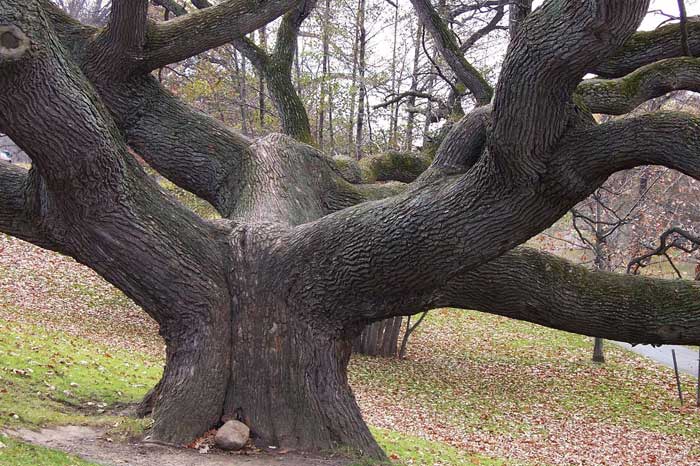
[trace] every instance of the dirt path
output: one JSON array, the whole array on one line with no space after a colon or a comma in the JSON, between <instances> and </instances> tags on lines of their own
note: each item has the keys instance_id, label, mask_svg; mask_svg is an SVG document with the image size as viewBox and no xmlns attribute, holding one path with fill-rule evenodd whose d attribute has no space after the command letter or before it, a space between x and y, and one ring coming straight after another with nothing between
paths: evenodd
<instances>
[{"instance_id":1,"label":"dirt path","mask_svg":"<svg viewBox=\"0 0 700 466\"><path fill-rule=\"evenodd\" d=\"M8 432L9 435L29 443L63 451L102 465L117 466L230 466L242 465L251 466L346 466L350 464L348 460L305 456L291 453L274 455L261 453L248 455L213 450L203 455L195 450L179 449L159 445L139 443L124 443L110 442L103 437L104 430L92 427L76 426L61 426L34 431L23 429Z\"/></svg>"}]
</instances>

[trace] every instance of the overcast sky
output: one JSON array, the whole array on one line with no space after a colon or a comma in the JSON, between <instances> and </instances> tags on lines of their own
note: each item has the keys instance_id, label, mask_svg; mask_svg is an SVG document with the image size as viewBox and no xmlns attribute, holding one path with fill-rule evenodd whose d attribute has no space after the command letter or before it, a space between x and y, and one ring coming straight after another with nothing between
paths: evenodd
<instances>
[{"instance_id":1,"label":"overcast sky","mask_svg":"<svg viewBox=\"0 0 700 466\"><path fill-rule=\"evenodd\" d=\"M650 10L660 10L667 14L675 16L679 16L678 4L678 0L652 0ZM659 14L649 14L643 23L641 28L646 30L655 28L662 22L668 19L666 16ZM686 9L689 16L700 15L700 1L696 0L685 0ZM533 0L533 6L535 7L542 4L544 0Z\"/></svg>"}]
</instances>

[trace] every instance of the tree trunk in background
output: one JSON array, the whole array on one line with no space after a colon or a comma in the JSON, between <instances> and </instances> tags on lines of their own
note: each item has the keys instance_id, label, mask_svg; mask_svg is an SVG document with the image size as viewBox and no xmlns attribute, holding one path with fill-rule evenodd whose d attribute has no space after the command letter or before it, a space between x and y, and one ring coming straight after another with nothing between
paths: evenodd
<instances>
[{"instance_id":1,"label":"tree trunk in background","mask_svg":"<svg viewBox=\"0 0 700 466\"><path fill-rule=\"evenodd\" d=\"M509 7L509 32L511 39L515 36L523 22L532 9L532 0L511 0Z\"/></svg>"},{"instance_id":2,"label":"tree trunk in background","mask_svg":"<svg viewBox=\"0 0 700 466\"><path fill-rule=\"evenodd\" d=\"M594 339L594 346L592 358L592 361L598 363L605 363L604 350L604 339L596 337Z\"/></svg>"},{"instance_id":3,"label":"tree trunk in background","mask_svg":"<svg viewBox=\"0 0 700 466\"><path fill-rule=\"evenodd\" d=\"M366 326L360 336L356 337L353 343L353 349L356 353L371 356L377 356L394 358L398 356L399 346L399 340L403 318L401 317L395 317L375 322Z\"/></svg>"},{"instance_id":4,"label":"tree trunk in background","mask_svg":"<svg viewBox=\"0 0 700 466\"><path fill-rule=\"evenodd\" d=\"M357 160L361 160L363 153L362 149L363 141L363 128L365 112L365 107L366 85L365 81L366 63L366 37L365 18L366 0L359 0L358 9L358 71L359 83L358 102L357 121L355 143L355 156Z\"/></svg>"},{"instance_id":5,"label":"tree trunk in background","mask_svg":"<svg viewBox=\"0 0 700 466\"><path fill-rule=\"evenodd\" d=\"M333 114L333 87L329 82L328 87L328 116L329 136L329 140L330 146L327 152L332 156L335 152L335 136Z\"/></svg>"},{"instance_id":6,"label":"tree trunk in background","mask_svg":"<svg viewBox=\"0 0 700 466\"><path fill-rule=\"evenodd\" d=\"M347 144L349 156L355 156L354 134L355 122L355 104L357 96L357 74L358 62L359 40L359 23L360 15L358 10L355 25L355 31L352 50L352 60L351 83L349 95L349 114L347 130L348 130L348 142Z\"/></svg>"},{"instance_id":7,"label":"tree trunk in background","mask_svg":"<svg viewBox=\"0 0 700 466\"><path fill-rule=\"evenodd\" d=\"M595 236L595 251L594 266L597 271L605 271L609 269L605 253L606 243L606 238L602 223L604 221L602 217L602 207L600 202L596 200L595 221L596 221L594 234ZM603 346L603 339L595 337L592 357L592 361L598 363L604 363L605 361ZM603 195L601 191L601 196Z\"/></svg>"},{"instance_id":8,"label":"tree trunk in background","mask_svg":"<svg viewBox=\"0 0 700 466\"><path fill-rule=\"evenodd\" d=\"M322 76L320 90L320 103L318 113L317 143L320 150L324 151L324 130L326 109L331 107L327 102L329 94L328 84L329 74L329 53L330 17L331 19L330 11L331 5L330 0L326 0L324 7L322 34Z\"/></svg>"},{"instance_id":9,"label":"tree trunk in background","mask_svg":"<svg viewBox=\"0 0 700 466\"><path fill-rule=\"evenodd\" d=\"M247 98L246 67L246 60L244 56L240 55L240 67L238 60L238 53L234 48L233 53L234 64L239 88L239 96L240 102L239 106L241 119L241 130L243 134L250 134L248 125Z\"/></svg>"},{"instance_id":10,"label":"tree trunk in background","mask_svg":"<svg viewBox=\"0 0 700 466\"><path fill-rule=\"evenodd\" d=\"M420 58L422 30L422 26L419 19L416 24L416 32L414 46L414 50L413 65L410 90L413 92L418 91ZM406 128L405 132L404 151L411 151L413 147L414 129L414 124L416 112L415 110L416 98L414 94L408 97L408 112Z\"/></svg>"},{"instance_id":11,"label":"tree trunk in background","mask_svg":"<svg viewBox=\"0 0 700 466\"><path fill-rule=\"evenodd\" d=\"M392 57L390 73L391 71L391 91L392 95L397 95L397 78L396 74L397 70L397 43L398 21L399 8L397 3L395 7L393 29ZM394 102L389 108L390 114L389 147L394 150L397 146L397 140L398 112L399 102Z\"/></svg>"},{"instance_id":12,"label":"tree trunk in background","mask_svg":"<svg viewBox=\"0 0 700 466\"><path fill-rule=\"evenodd\" d=\"M266 109L265 96L265 77L262 73L258 73L259 81L258 85L259 87L259 124L261 129L261 133L265 133L265 113ZM258 31L259 35L259 46L263 52L267 52L267 42L266 27L263 27Z\"/></svg>"}]
</instances>

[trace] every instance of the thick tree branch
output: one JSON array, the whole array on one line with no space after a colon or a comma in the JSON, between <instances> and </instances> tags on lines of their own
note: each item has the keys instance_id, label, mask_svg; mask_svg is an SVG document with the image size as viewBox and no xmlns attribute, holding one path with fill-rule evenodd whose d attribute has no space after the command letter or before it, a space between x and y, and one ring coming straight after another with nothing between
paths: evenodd
<instances>
[{"instance_id":1,"label":"thick tree branch","mask_svg":"<svg viewBox=\"0 0 700 466\"><path fill-rule=\"evenodd\" d=\"M269 54L247 37L242 37L234 40L232 43L235 47L238 50L250 61L257 70L261 70L266 67L270 59Z\"/></svg>"},{"instance_id":2,"label":"thick tree branch","mask_svg":"<svg viewBox=\"0 0 700 466\"><path fill-rule=\"evenodd\" d=\"M663 59L687 55L683 50L681 28L679 24L671 24L652 31L638 32L628 39L620 49L604 61L591 67L588 71L605 78L616 78L624 76L641 67ZM696 17L687 18L686 28L688 32L688 50L692 56L700 55L700 18Z\"/></svg>"},{"instance_id":3,"label":"thick tree branch","mask_svg":"<svg viewBox=\"0 0 700 466\"><path fill-rule=\"evenodd\" d=\"M692 115L674 112L658 112L615 121L573 132L562 143L557 155L562 165L574 170L585 180L583 186L605 179L614 172L642 165L660 165L677 170L696 179L700 179L700 119Z\"/></svg>"},{"instance_id":4,"label":"thick tree branch","mask_svg":"<svg viewBox=\"0 0 700 466\"><path fill-rule=\"evenodd\" d=\"M297 45L297 40L300 26L316 5L316 0L305 0L295 8L285 14L278 30L274 49L271 54L259 47L251 40L244 36L233 41L233 45L252 63L258 73L264 77L281 121L284 133L291 136L304 143L313 144L307 112L291 80L291 69ZM199 8L210 8L207 0L194 3Z\"/></svg>"},{"instance_id":5,"label":"thick tree branch","mask_svg":"<svg viewBox=\"0 0 700 466\"><path fill-rule=\"evenodd\" d=\"M47 238L40 228L35 209L32 208L32 201L35 197L35 185L31 182L29 171L17 166L6 163L0 162L0 232L16 237L46 249L58 250L59 246Z\"/></svg>"},{"instance_id":6,"label":"thick tree branch","mask_svg":"<svg viewBox=\"0 0 700 466\"><path fill-rule=\"evenodd\" d=\"M149 4L148 0L120 0L113 2L108 23L91 45L88 60L92 74L102 74L113 79L126 78L132 71L140 66L142 59L142 53L146 37L147 13Z\"/></svg>"},{"instance_id":7,"label":"thick tree branch","mask_svg":"<svg viewBox=\"0 0 700 466\"><path fill-rule=\"evenodd\" d=\"M215 6L199 10L163 23L152 24L147 33L147 41L145 49L145 59L141 71L150 71L172 63L180 61L215 47L221 46L260 28L298 5L301 0L229 0Z\"/></svg>"},{"instance_id":8,"label":"thick tree branch","mask_svg":"<svg viewBox=\"0 0 700 466\"><path fill-rule=\"evenodd\" d=\"M309 16L317 4L317 0L304 0L298 7L284 15L282 21L278 30L274 48L272 54L272 59L278 63L291 73L291 69L296 49L299 32L302 24Z\"/></svg>"},{"instance_id":9,"label":"thick tree branch","mask_svg":"<svg viewBox=\"0 0 700 466\"><path fill-rule=\"evenodd\" d=\"M182 188L194 193L209 202L225 217L233 210L242 184L247 151L251 141L213 118L188 106L165 89L152 76L135 76L123 81L116 81L110 77L99 73L93 81L103 101L108 107L122 132L126 135L128 144L161 174ZM83 27L61 11L50 0L38 0L42 7L46 11L64 46L74 54L80 63L86 62L80 54L87 39L97 33L96 29ZM83 71L93 72L87 65Z\"/></svg>"},{"instance_id":10,"label":"thick tree branch","mask_svg":"<svg viewBox=\"0 0 700 466\"><path fill-rule=\"evenodd\" d=\"M576 89L576 94L592 113L619 115L627 113L646 101L676 90L700 91L700 59L682 57L664 60L645 66L622 78L606 80L602 79L592 79L583 81Z\"/></svg>"},{"instance_id":11,"label":"thick tree branch","mask_svg":"<svg viewBox=\"0 0 700 466\"><path fill-rule=\"evenodd\" d=\"M126 52L131 53L139 52L145 43L146 27L146 22L148 7L148 0L117 0L113 2L109 19L105 32L107 41L115 44Z\"/></svg>"},{"instance_id":12,"label":"thick tree branch","mask_svg":"<svg viewBox=\"0 0 700 466\"><path fill-rule=\"evenodd\" d=\"M230 306L223 252L228 251L224 238L228 232L203 221L158 188L131 157L115 123L88 80L66 54L37 1L5 0L0 11L0 21L20 31L30 39L31 47L11 60L0 59L0 105L4 109L0 116L0 130L12 138L32 159L38 194L32 201L43 234L63 252L90 267L136 302L157 321L168 344L168 364L183 369L166 371L161 388L168 396L158 401L152 437L163 442L184 443L201 434L219 421L230 371ZM22 174L1 170L0 180L21 183ZM16 209L17 201L6 195L3 182L1 203ZM175 417L184 425L177 429L171 429ZM213 406L209 393L217 393ZM223 354L223 358L211 358L211 354Z\"/></svg>"},{"instance_id":13,"label":"thick tree branch","mask_svg":"<svg viewBox=\"0 0 700 466\"><path fill-rule=\"evenodd\" d=\"M223 217L227 217L234 209L243 185L246 181L245 174L251 156L249 148L253 141L231 129L216 119L194 109L167 91L152 76L145 76L123 86L110 86L100 92L110 107L127 139L127 143L156 170L178 186L193 193L212 204Z\"/></svg>"},{"instance_id":14,"label":"thick tree branch","mask_svg":"<svg viewBox=\"0 0 700 466\"><path fill-rule=\"evenodd\" d=\"M570 0L558 1L550 0L527 17L520 31L511 42L496 90L493 108L493 124L490 149L504 175L524 179L536 180L544 169L544 156L549 153L576 117L571 100L573 91L587 71L616 50L637 28L646 13L648 1L629 2L618 0Z\"/></svg>"},{"instance_id":15,"label":"thick tree branch","mask_svg":"<svg viewBox=\"0 0 700 466\"><path fill-rule=\"evenodd\" d=\"M517 248L470 273L466 273L450 281L432 297L429 307L454 307L479 310L570 332L632 343L663 344L684 344L695 345L700 343L700 284L689 281L654 279L628 275L592 271L557 257L528 248Z\"/></svg>"},{"instance_id":16,"label":"thick tree branch","mask_svg":"<svg viewBox=\"0 0 700 466\"><path fill-rule=\"evenodd\" d=\"M446 25L429 0L411 0L415 10L423 25L430 33L438 49L457 77L473 95L479 105L484 105L489 103L493 94L493 89L483 76L465 58L457 43L454 35Z\"/></svg>"}]
</instances>

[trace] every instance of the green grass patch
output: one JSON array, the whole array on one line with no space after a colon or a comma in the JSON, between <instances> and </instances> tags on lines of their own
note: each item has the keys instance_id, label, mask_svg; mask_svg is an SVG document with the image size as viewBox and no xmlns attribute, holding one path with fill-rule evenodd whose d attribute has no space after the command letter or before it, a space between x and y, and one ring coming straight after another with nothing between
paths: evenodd
<instances>
[{"instance_id":1,"label":"green grass patch","mask_svg":"<svg viewBox=\"0 0 700 466\"><path fill-rule=\"evenodd\" d=\"M35 466L39 465L54 466L94 466L96 463L87 462L79 458L54 450L49 449L20 442L8 437L0 437L0 442L3 446L0 450L0 464L7 466Z\"/></svg>"},{"instance_id":2,"label":"green grass patch","mask_svg":"<svg viewBox=\"0 0 700 466\"><path fill-rule=\"evenodd\" d=\"M111 349L59 332L48 331L36 326L0 321L0 427L37 427L54 424L94 424L120 426L128 431L138 430L137 426L145 422L107 414L125 404L138 402L159 379L162 372L162 364L150 360L138 353Z\"/></svg>"},{"instance_id":3,"label":"green grass patch","mask_svg":"<svg viewBox=\"0 0 700 466\"><path fill-rule=\"evenodd\" d=\"M372 428L372 433L386 453L395 463L403 465L427 465L464 466L501 466L507 464L502 461L468 453L441 442L436 442L386 429Z\"/></svg>"}]
</instances>

